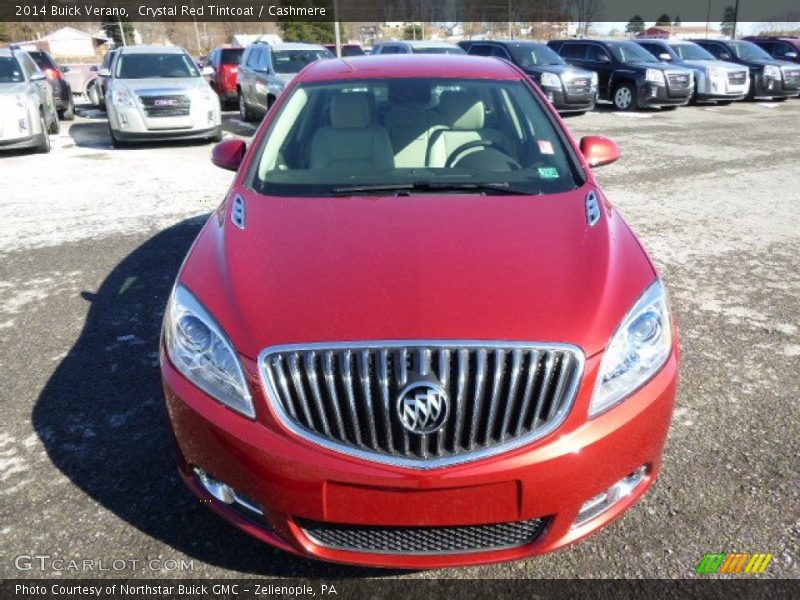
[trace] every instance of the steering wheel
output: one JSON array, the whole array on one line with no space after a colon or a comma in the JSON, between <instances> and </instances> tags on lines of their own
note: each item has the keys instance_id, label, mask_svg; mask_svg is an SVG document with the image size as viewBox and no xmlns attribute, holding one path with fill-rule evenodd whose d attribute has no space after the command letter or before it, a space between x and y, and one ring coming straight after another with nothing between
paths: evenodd
<instances>
[{"instance_id":1,"label":"steering wheel","mask_svg":"<svg viewBox=\"0 0 800 600\"><path fill-rule=\"evenodd\" d=\"M516 169L521 169L522 167L520 163L506 153L504 149L496 142L491 140L475 140L458 147L447 159L444 166L446 168L452 168L460 161L467 156L483 149L493 149L500 153L507 158L512 167Z\"/></svg>"}]
</instances>

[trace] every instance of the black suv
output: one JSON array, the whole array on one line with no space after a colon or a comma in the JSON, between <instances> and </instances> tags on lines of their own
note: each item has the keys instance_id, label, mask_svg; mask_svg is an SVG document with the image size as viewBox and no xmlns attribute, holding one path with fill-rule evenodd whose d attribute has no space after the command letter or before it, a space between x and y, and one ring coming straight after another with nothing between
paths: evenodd
<instances>
[{"instance_id":1,"label":"black suv","mask_svg":"<svg viewBox=\"0 0 800 600\"><path fill-rule=\"evenodd\" d=\"M536 42L507 40L471 40L458 43L469 55L497 57L511 62L523 70L542 90L557 110L561 113L583 113L593 109L597 98L597 84L598 78L596 73L568 65L563 59L545 44Z\"/></svg>"},{"instance_id":2,"label":"black suv","mask_svg":"<svg viewBox=\"0 0 800 600\"><path fill-rule=\"evenodd\" d=\"M52 88L56 107L59 117L63 120L74 120L74 103L71 87L63 75L69 71L69 67L59 65L48 52L38 50L26 52L32 58L39 68L45 75Z\"/></svg>"},{"instance_id":3,"label":"black suv","mask_svg":"<svg viewBox=\"0 0 800 600\"><path fill-rule=\"evenodd\" d=\"M567 63L597 72L598 78L598 99L611 101L617 110L631 111L641 107L651 107L674 108L688 103L694 91L693 72L684 68L665 65L639 45L630 41L572 40L555 40L548 43Z\"/></svg>"},{"instance_id":4,"label":"black suv","mask_svg":"<svg viewBox=\"0 0 800 600\"><path fill-rule=\"evenodd\" d=\"M693 41L701 46L718 59L733 62L747 66L750 70L751 84L748 99L761 98L783 98L797 96L800 92L800 67L790 62L773 58L764 50L752 42L743 40L722 40L694 39Z\"/></svg>"}]
</instances>

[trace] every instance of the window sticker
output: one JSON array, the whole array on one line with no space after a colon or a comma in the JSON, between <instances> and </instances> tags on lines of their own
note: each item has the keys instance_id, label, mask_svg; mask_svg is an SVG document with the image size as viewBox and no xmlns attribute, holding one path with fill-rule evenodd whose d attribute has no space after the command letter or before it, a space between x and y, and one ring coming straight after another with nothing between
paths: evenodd
<instances>
[{"instance_id":1,"label":"window sticker","mask_svg":"<svg viewBox=\"0 0 800 600\"><path fill-rule=\"evenodd\" d=\"M559 178L558 170L554 167L539 167L538 170L539 176L543 179L555 179Z\"/></svg>"},{"instance_id":2,"label":"window sticker","mask_svg":"<svg viewBox=\"0 0 800 600\"><path fill-rule=\"evenodd\" d=\"M548 140L538 140L539 151L543 154L554 155L554 149L552 143Z\"/></svg>"}]
</instances>

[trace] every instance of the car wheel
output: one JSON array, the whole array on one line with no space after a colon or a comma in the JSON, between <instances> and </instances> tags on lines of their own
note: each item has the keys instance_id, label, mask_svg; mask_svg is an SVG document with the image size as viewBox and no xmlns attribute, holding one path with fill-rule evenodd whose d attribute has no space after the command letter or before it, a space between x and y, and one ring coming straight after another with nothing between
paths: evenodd
<instances>
[{"instance_id":1,"label":"car wheel","mask_svg":"<svg viewBox=\"0 0 800 600\"><path fill-rule=\"evenodd\" d=\"M49 153L51 150L51 146L46 120L43 114L40 114L41 138L39 145L36 146L36 153Z\"/></svg>"},{"instance_id":2,"label":"car wheel","mask_svg":"<svg viewBox=\"0 0 800 600\"><path fill-rule=\"evenodd\" d=\"M696 105L698 102L698 95L697 84L695 81L695 83L692 94L690 98L689 104L692 105Z\"/></svg>"},{"instance_id":3,"label":"car wheel","mask_svg":"<svg viewBox=\"0 0 800 600\"><path fill-rule=\"evenodd\" d=\"M745 99L748 101L754 101L755 99L755 79L751 77L750 87L749 91Z\"/></svg>"},{"instance_id":4,"label":"car wheel","mask_svg":"<svg viewBox=\"0 0 800 600\"><path fill-rule=\"evenodd\" d=\"M623 111L631 111L636 110L637 106L636 90L634 84L626 82L619 85L614 91L613 100L614 107L618 110Z\"/></svg>"},{"instance_id":5,"label":"car wheel","mask_svg":"<svg viewBox=\"0 0 800 600\"><path fill-rule=\"evenodd\" d=\"M59 113L55 112L49 128L49 133L54 134L60 134L60 123L58 118L58 114Z\"/></svg>"},{"instance_id":6,"label":"car wheel","mask_svg":"<svg viewBox=\"0 0 800 600\"><path fill-rule=\"evenodd\" d=\"M66 121L70 121L74 120L75 114L74 100L71 93L70 93L67 106L62 112L61 118Z\"/></svg>"},{"instance_id":7,"label":"car wheel","mask_svg":"<svg viewBox=\"0 0 800 600\"><path fill-rule=\"evenodd\" d=\"M93 106L98 107L99 105L99 97L96 85L92 85L87 89L86 96L88 97L89 101Z\"/></svg>"},{"instance_id":8,"label":"car wheel","mask_svg":"<svg viewBox=\"0 0 800 600\"><path fill-rule=\"evenodd\" d=\"M239 107L239 111L241 119L246 122L252 122L254 119L253 113L247 104L242 93L240 92L238 101Z\"/></svg>"}]
</instances>

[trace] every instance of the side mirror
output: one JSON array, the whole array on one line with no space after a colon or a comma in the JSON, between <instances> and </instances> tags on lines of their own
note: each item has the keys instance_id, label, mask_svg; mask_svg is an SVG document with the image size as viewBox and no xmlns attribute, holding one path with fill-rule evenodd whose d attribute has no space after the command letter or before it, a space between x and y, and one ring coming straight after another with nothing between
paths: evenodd
<instances>
[{"instance_id":1,"label":"side mirror","mask_svg":"<svg viewBox=\"0 0 800 600\"><path fill-rule=\"evenodd\" d=\"M201 70L201 74L204 76L213 76L214 74L214 69L210 66L203 66Z\"/></svg>"},{"instance_id":2,"label":"side mirror","mask_svg":"<svg viewBox=\"0 0 800 600\"><path fill-rule=\"evenodd\" d=\"M42 81L46 79L46 74L41 72L35 72L30 76L30 80L31 82Z\"/></svg>"},{"instance_id":3,"label":"side mirror","mask_svg":"<svg viewBox=\"0 0 800 600\"><path fill-rule=\"evenodd\" d=\"M99 77L107 77L105 78L111 77L111 73L109 69L107 68L99 68L97 72Z\"/></svg>"},{"instance_id":4,"label":"side mirror","mask_svg":"<svg viewBox=\"0 0 800 600\"><path fill-rule=\"evenodd\" d=\"M232 139L221 142L215 145L212 151L211 161L216 166L226 170L237 171L242 162L245 155L247 146L244 141L237 139Z\"/></svg>"},{"instance_id":5,"label":"side mirror","mask_svg":"<svg viewBox=\"0 0 800 600\"><path fill-rule=\"evenodd\" d=\"M798 55L797 52L791 51L784 54L784 58L786 59L790 59L792 60L797 59Z\"/></svg>"},{"instance_id":6,"label":"side mirror","mask_svg":"<svg viewBox=\"0 0 800 600\"><path fill-rule=\"evenodd\" d=\"M98 66L94 65L92 66L91 66L89 70L92 72L98 72L99 68Z\"/></svg>"},{"instance_id":7,"label":"side mirror","mask_svg":"<svg viewBox=\"0 0 800 600\"><path fill-rule=\"evenodd\" d=\"M720 54L720 60L730 60L731 57L729 53L724 52Z\"/></svg>"},{"instance_id":8,"label":"side mirror","mask_svg":"<svg viewBox=\"0 0 800 600\"><path fill-rule=\"evenodd\" d=\"M63 73L67 73L71 71L70 67L68 66L62 65L60 68L61 72Z\"/></svg>"},{"instance_id":9,"label":"side mirror","mask_svg":"<svg viewBox=\"0 0 800 600\"><path fill-rule=\"evenodd\" d=\"M600 62L605 63L610 63L611 61L610 57L608 55L604 54L600 54L599 57Z\"/></svg>"},{"instance_id":10,"label":"side mirror","mask_svg":"<svg viewBox=\"0 0 800 600\"><path fill-rule=\"evenodd\" d=\"M671 61L672 59L671 55L667 53L660 53L658 56L659 59L663 61Z\"/></svg>"},{"instance_id":11,"label":"side mirror","mask_svg":"<svg viewBox=\"0 0 800 600\"><path fill-rule=\"evenodd\" d=\"M599 136L585 136L580 141L580 149L587 162L589 167L593 168L613 163L620 157L620 151L617 143L607 137Z\"/></svg>"}]
</instances>

